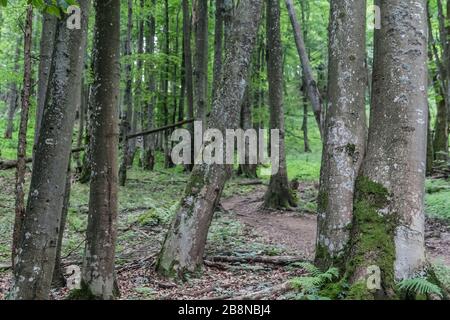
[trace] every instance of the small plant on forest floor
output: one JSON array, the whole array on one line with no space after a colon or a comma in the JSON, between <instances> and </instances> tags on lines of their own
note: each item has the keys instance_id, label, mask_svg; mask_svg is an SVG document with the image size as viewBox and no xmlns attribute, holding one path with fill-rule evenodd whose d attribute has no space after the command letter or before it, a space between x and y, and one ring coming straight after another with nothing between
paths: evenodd
<instances>
[{"instance_id":1,"label":"small plant on forest floor","mask_svg":"<svg viewBox=\"0 0 450 320\"><path fill-rule=\"evenodd\" d=\"M443 296L442 290L436 284L432 283L427 279L422 277L407 279L400 281L397 285L400 291L404 293L408 296L426 295L433 294L437 295L442 298Z\"/></svg>"},{"instance_id":2,"label":"small plant on forest floor","mask_svg":"<svg viewBox=\"0 0 450 320\"><path fill-rule=\"evenodd\" d=\"M322 294L321 290L325 287L323 286L333 283L333 281L338 279L339 273L339 269L332 267L327 270L328 271L323 272L318 268L310 263L300 262L291 264L291 266L298 267L303 269L307 272L308 276L297 277L291 280L292 286L298 291L293 298L301 300L328 300L332 298Z\"/></svg>"}]
</instances>

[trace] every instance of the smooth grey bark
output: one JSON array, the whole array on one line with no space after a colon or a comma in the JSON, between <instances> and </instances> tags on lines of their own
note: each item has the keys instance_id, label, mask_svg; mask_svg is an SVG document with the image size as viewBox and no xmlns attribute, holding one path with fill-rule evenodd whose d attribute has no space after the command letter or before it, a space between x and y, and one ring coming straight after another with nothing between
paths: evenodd
<instances>
[{"instance_id":1,"label":"smooth grey bark","mask_svg":"<svg viewBox=\"0 0 450 320\"><path fill-rule=\"evenodd\" d=\"M215 208L218 203L225 183L231 174L231 165L205 164L195 165L174 218L170 226L158 259L157 268L158 272L166 276L181 277L187 272L195 272L201 268L203 261L203 255L208 231ZM247 84L248 71L260 19L262 4L262 0L248 0L239 3L233 24L231 38L226 50L226 56L223 66L223 74L219 87L218 97L213 103L212 113L209 122L209 127L219 129L223 134L226 129L236 129L239 125L240 109ZM208 143L203 145L202 150L206 147Z\"/></svg>"},{"instance_id":2,"label":"smooth grey bark","mask_svg":"<svg viewBox=\"0 0 450 320\"><path fill-rule=\"evenodd\" d=\"M359 293L356 298L362 294L367 298L374 297L389 298L395 296L395 280L410 278L425 267L424 224L424 193L428 113L427 98L427 32L426 0L382 0L378 2L381 9L382 28L375 31L375 42L372 102L367 153L357 183L353 224L346 266L352 266L346 270L348 280ZM381 270L381 289L374 292L365 291L367 268L372 265L377 265Z\"/></svg>"},{"instance_id":3,"label":"smooth grey bark","mask_svg":"<svg viewBox=\"0 0 450 320\"><path fill-rule=\"evenodd\" d=\"M21 230L14 271L14 283L12 294L13 299L48 299L49 292L54 270L59 238L61 231L61 220L67 181L67 170L69 163L72 141L72 135L76 112L76 84L81 74L79 54L82 36L80 30L72 30L67 28L66 17L57 21L53 54L51 67L49 75L49 81L35 155L25 218Z\"/></svg>"},{"instance_id":4,"label":"smooth grey bark","mask_svg":"<svg viewBox=\"0 0 450 320\"><path fill-rule=\"evenodd\" d=\"M353 210L354 187L365 152L366 140L366 122L365 107L366 69L365 65L366 47L365 27L366 23L366 0L332 0L330 9L329 50L328 108L325 123L325 136L322 155L322 162L320 187L318 201L318 228L316 248L316 262L324 268L334 264L343 254L349 238L349 228L352 222Z\"/></svg>"},{"instance_id":5,"label":"smooth grey bark","mask_svg":"<svg viewBox=\"0 0 450 320\"><path fill-rule=\"evenodd\" d=\"M191 29L192 22L190 9L188 0L182 0L183 22L183 54L185 69L184 67L186 87L187 119L194 119L194 105L193 72L192 50L191 45ZM194 135L194 125L189 123L188 128L192 138ZM185 167L186 170L191 171L193 167L193 164L186 164ZM191 158L194 159L194 145L192 142Z\"/></svg>"},{"instance_id":6,"label":"smooth grey bark","mask_svg":"<svg viewBox=\"0 0 450 320\"><path fill-rule=\"evenodd\" d=\"M214 45L214 55L213 76L212 99L214 99L216 95L218 85L220 80L222 65L223 53L224 15L224 0L215 0L215 22Z\"/></svg>"},{"instance_id":7,"label":"smooth grey bark","mask_svg":"<svg viewBox=\"0 0 450 320\"><path fill-rule=\"evenodd\" d=\"M126 138L127 135L131 133L131 125L133 113L132 76L132 64L129 60L125 65L125 79L126 83L124 97L124 104L122 112L121 126L122 138L122 157L119 170L119 182L120 186L125 186L127 175L127 169L130 164L130 142ZM124 42L125 46L124 55L131 61L132 48L131 50L131 35L133 27L133 0L128 0L127 4L128 6L128 16L126 38Z\"/></svg>"},{"instance_id":8,"label":"smooth grey bark","mask_svg":"<svg viewBox=\"0 0 450 320\"><path fill-rule=\"evenodd\" d=\"M11 139L14 128L14 116L17 109L18 102L19 96L19 91L17 83L14 80L9 86L9 91L7 95L8 108L7 113L7 123L5 132L4 137L6 139ZM17 73L19 72L19 60L21 52L22 42L22 36L17 38L16 50L14 60L15 61L14 66L14 72Z\"/></svg>"},{"instance_id":9,"label":"smooth grey bark","mask_svg":"<svg viewBox=\"0 0 450 320\"><path fill-rule=\"evenodd\" d=\"M115 273L114 269L115 249L117 234L118 190L118 142L119 138L118 113L118 102L120 79L120 0L103 1L95 0L94 4L96 20L94 31L93 60L93 69L94 79L92 89L92 132L91 143L92 157L88 223L86 235L86 243L82 271L82 289L86 295L101 299L113 299L118 293L118 289L115 283Z\"/></svg>"},{"instance_id":10,"label":"smooth grey bark","mask_svg":"<svg viewBox=\"0 0 450 320\"><path fill-rule=\"evenodd\" d=\"M147 62L146 64L145 71L146 87L151 96L145 101L145 119L143 122L147 130L153 128L154 122L154 111L156 104L156 82L154 73L156 72L155 67L152 63ZM155 156L154 152L155 148L155 137L152 135L145 135L143 142L143 168L146 170L153 170L155 162ZM156 24L154 15L151 13L147 20L147 26L148 32L145 44L145 50L147 54L153 54L155 50L155 40ZM156 2L153 0L151 5L154 7Z\"/></svg>"},{"instance_id":11,"label":"smooth grey bark","mask_svg":"<svg viewBox=\"0 0 450 320\"><path fill-rule=\"evenodd\" d=\"M70 41L76 40L74 44L79 46L70 49L76 49L69 52L70 58L75 60L74 64L76 68L72 73L69 83L70 86L68 90L74 90L74 100L67 103L67 108L79 111L80 117L80 121L77 145L80 145L83 134L84 124L85 105L86 101L85 96L83 93L84 89L83 80L83 71L85 64L85 56L87 41L88 24L89 22L90 0L80 0L78 3L81 10L81 27L75 39L70 39ZM71 170L71 156L69 156L69 162L66 174L66 181L62 208L61 213L60 224L56 252L55 265L53 273L52 286L57 287L63 287L66 283L62 266L61 255L63 240L70 200L72 175Z\"/></svg>"},{"instance_id":12,"label":"smooth grey bark","mask_svg":"<svg viewBox=\"0 0 450 320\"><path fill-rule=\"evenodd\" d=\"M208 78L208 4L208 0L195 0L195 14L193 23L194 27L195 42L194 69L193 73L194 107L195 118L200 121L206 124L206 119L208 96L207 92Z\"/></svg>"},{"instance_id":13,"label":"smooth grey bark","mask_svg":"<svg viewBox=\"0 0 450 320\"><path fill-rule=\"evenodd\" d=\"M267 36L267 74L269 86L270 127L270 129L279 129L279 158L278 160L279 168L276 174L271 175L269 185L264 197L264 207L269 208L287 208L297 206L294 191L290 189L287 173L285 150L285 143L284 139L285 135L284 120L283 75L282 69L283 57L281 37L280 14L280 5L278 0L267 0L266 27Z\"/></svg>"},{"instance_id":14,"label":"smooth grey bark","mask_svg":"<svg viewBox=\"0 0 450 320\"><path fill-rule=\"evenodd\" d=\"M36 145L38 140L39 130L42 120L43 111L48 87L50 70L51 66L54 46L57 20L56 16L45 12L42 17L42 31L40 41L39 59L38 76L37 101L36 111L34 143ZM33 159L35 151L33 148Z\"/></svg>"},{"instance_id":15,"label":"smooth grey bark","mask_svg":"<svg viewBox=\"0 0 450 320\"><path fill-rule=\"evenodd\" d=\"M316 81L314 79L312 68L309 59L305 44L303 38L302 31L297 19L294 6L293 5L292 0L285 0L286 5L289 15L290 20L293 28L295 40L303 72L304 77L306 81L305 85L308 96L312 106L321 135L323 136L323 120L321 115L322 111L320 94L318 88Z\"/></svg>"}]
</instances>

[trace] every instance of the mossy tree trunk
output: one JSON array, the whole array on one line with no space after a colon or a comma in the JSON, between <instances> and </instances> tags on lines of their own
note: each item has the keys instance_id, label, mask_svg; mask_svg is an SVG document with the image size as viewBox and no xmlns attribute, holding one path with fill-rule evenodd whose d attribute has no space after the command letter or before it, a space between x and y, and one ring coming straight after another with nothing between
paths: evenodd
<instances>
[{"instance_id":1,"label":"mossy tree trunk","mask_svg":"<svg viewBox=\"0 0 450 320\"><path fill-rule=\"evenodd\" d=\"M425 267L424 227L424 188L426 165L426 152L428 113L427 104L427 39L426 0L382 0L378 2L381 9L382 28L375 31L375 40L373 88L368 148L360 176L357 181L353 223L345 268L345 277L351 284L348 298L392 298L396 297L394 280L398 280L412 277ZM379 267L381 281L379 289L369 290L367 284L372 266Z\"/></svg>"},{"instance_id":2,"label":"mossy tree trunk","mask_svg":"<svg viewBox=\"0 0 450 320\"><path fill-rule=\"evenodd\" d=\"M93 69L94 79L91 104L93 110L91 146L92 153L91 178L88 221L85 250L82 271L82 288L87 297L94 297L98 299L112 299L118 294L115 279L115 247L117 234L118 190L118 142L119 138L118 125L118 102L120 78L119 60L120 56L120 0L112 0L107 2L100 0L96 0L94 4L96 20L94 30Z\"/></svg>"},{"instance_id":3,"label":"mossy tree trunk","mask_svg":"<svg viewBox=\"0 0 450 320\"><path fill-rule=\"evenodd\" d=\"M202 267L204 250L208 231L215 208L220 198L225 183L232 171L231 165L209 164L195 165L177 211L164 241L157 265L158 272L166 276L183 277L184 273L197 271ZM240 110L247 82L248 71L259 23L262 6L262 0L248 0L239 3L232 27L232 32L226 51L221 80L218 87L219 93L213 103L212 113L209 122L209 127L218 129L224 134L226 129L235 129L239 127Z\"/></svg>"},{"instance_id":4,"label":"mossy tree trunk","mask_svg":"<svg viewBox=\"0 0 450 320\"><path fill-rule=\"evenodd\" d=\"M365 64L365 48L366 0L335 0L331 1L330 22L328 106L324 129L324 139L318 209L318 225L317 236L316 261L321 267L326 268L336 263L338 259L342 257L349 237L349 228L352 222L353 202L355 181L364 156L366 133L365 98L366 73Z\"/></svg>"},{"instance_id":5,"label":"mossy tree trunk","mask_svg":"<svg viewBox=\"0 0 450 320\"><path fill-rule=\"evenodd\" d=\"M282 70L283 58L280 23L280 5L278 0L268 0L267 5L266 21L267 43L267 72L269 87L270 126L270 129L277 129L280 131L279 140L279 158L278 160L279 168L277 172L271 176L269 186L264 197L264 207L269 208L287 208L297 205L295 196L290 188L288 180L285 155L284 126L283 78L283 74Z\"/></svg>"}]
</instances>

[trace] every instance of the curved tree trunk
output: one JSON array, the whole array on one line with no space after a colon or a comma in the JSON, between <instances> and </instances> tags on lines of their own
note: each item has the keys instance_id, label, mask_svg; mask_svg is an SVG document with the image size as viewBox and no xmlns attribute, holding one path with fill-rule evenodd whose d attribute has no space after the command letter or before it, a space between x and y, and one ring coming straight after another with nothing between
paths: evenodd
<instances>
[{"instance_id":1,"label":"curved tree trunk","mask_svg":"<svg viewBox=\"0 0 450 320\"><path fill-rule=\"evenodd\" d=\"M19 98L19 90L16 81L13 81L9 86L9 91L7 95L8 108L7 113L7 123L5 132L4 137L6 139L12 139L12 135L14 130L14 116L17 109L18 102ZM16 47L16 51L14 61L15 61L14 70L15 74L19 72L19 63L20 55L22 44L22 37L18 37Z\"/></svg>"},{"instance_id":2,"label":"curved tree trunk","mask_svg":"<svg viewBox=\"0 0 450 320\"><path fill-rule=\"evenodd\" d=\"M361 173L357 181L353 223L347 261L346 277L351 285L348 297L353 299L394 298L395 280L410 278L423 269L425 262L424 237L424 188L426 165L427 124L428 120L427 99L427 39L426 0L380 0L383 27L375 32L375 42L372 102L368 146ZM373 290L369 290L371 271L379 268L381 285Z\"/></svg>"},{"instance_id":3,"label":"curved tree trunk","mask_svg":"<svg viewBox=\"0 0 450 320\"><path fill-rule=\"evenodd\" d=\"M352 221L354 189L355 183L365 152L366 127L365 100L366 71L365 66L365 50L366 0L335 0L331 1L330 24L329 80L328 93L329 105L325 122L325 136L322 157L321 179L318 206L318 232L316 252L316 260L324 269L335 263L342 257L349 238L349 227Z\"/></svg>"},{"instance_id":4,"label":"curved tree trunk","mask_svg":"<svg viewBox=\"0 0 450 320\"><path fill-rule=\"evenodd\" d=\"M94 79L92 97L93 114L91 146L92 154L92 172L90 190L88 222L85 252L83 260L82 277L82 289L87 296L103 299L111 299L118 295L115 279L114 265L117 231L118 165L118 102L120 78L119 60L120 56L120 0L112 0L107 2L96 0L94 4L96 17L94 37L93 61L94 69Z\"/></svg>"},{"instance_id":5,"label":"curved tree trunk","mask_svg":"<svg viewBox=\"0 0 450 320\"><path fill-rule=\"evenodd\" d=\"M294 193L290 188L288 180L285 155L284 128L283 82L282 63L283 58L281 38L280 19L280 5L278 0L268 0L267 5L267 53L268 57L267 64L267 73L269 85L270 124L270 129L279 129L280 133L279 142L279 168L276 174L271 176L269 185L264 198L264 206L268 208L286 208L297 205Z\"/></svg>"},{"instance_id":6,"label":"curved tree trunk","mask_svg":"<svg viewBox=\"0 0 450 320\"><path fill-rule=\"evenodd\" d=\"M220 198L225 182L229 178L232 169L230 165L209 164L199 164L194 167L178 209L167 234L158 260L157 267L158 272L167 276L183 276L185 272L195 272L202 266L204 250L208 231L215 208ZM240 2L237 14L233 23L231 39L226 51L226 58L223 65L223 76L220 81L218 98L214 101L211 116L209 122L209 127L218 129L223 133L228 129L236 129L239 125L240 108L247 83L248 70L259 24L262 5L262 0L249 0Z\"/></svg>"}]
</instances>

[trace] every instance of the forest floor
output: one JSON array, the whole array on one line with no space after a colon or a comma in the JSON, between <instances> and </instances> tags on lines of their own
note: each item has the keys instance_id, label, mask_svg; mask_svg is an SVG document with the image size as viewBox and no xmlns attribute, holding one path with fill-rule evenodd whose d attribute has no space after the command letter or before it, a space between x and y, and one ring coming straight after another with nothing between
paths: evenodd
<instances>
[{"instance_id":1,"label":"forest floor","mask_svg":"<svg viewBox=\"0 0 450 320\"><path fill-rule=\"evenodd\" d=\"M317 194L317 182L302 181L298 189L299 207L290 211L268 211L261 208L265 187L265 181L257 182L233 177L225 189L220 208L215 214L208 237L205 259L205 266L201 276L187 279L183 282L175 282L159 277L153 270L170 219L188 176L179 169L161 170L146 172L135 169L130 172L127 186L121 189L119 197L119 228L116 260L118 281L122 299L222 299L242 297L252 293L270 289L287 281L306 274L306 270L294 263L282 263L284 258L311 261L314 256L316 225L315 205ZM74 182L63 250L63 265L81 265L87 214L88 186ZM14 170L0 172L0 261L0 299L4 299L11 285L11 274L8 266L14 206ZM428 256L449 274L450 266L450 222L446 216L448 207L440 208L433 205L429 211L436 213L427 218L426 243ZM438 197L442 191L447 191L448 182L426 183L429 196ZM268 292L263 294L263 298L290 299L300 298L298 293L286 293ZM52 290L52 299L64 299L68 292L67 288ZM251 260L260 256L272 262L257 263ZM445 210L444 219L439 214L440 210ZM431 199L442 206L443 202ZM237 261L222 261L230 258Z\"/></svg>"}]
</instances>

